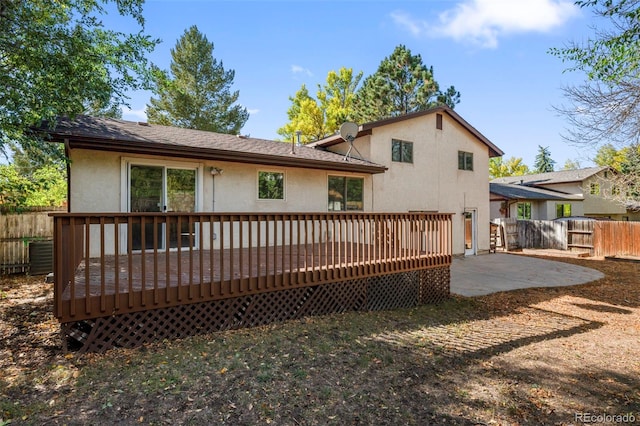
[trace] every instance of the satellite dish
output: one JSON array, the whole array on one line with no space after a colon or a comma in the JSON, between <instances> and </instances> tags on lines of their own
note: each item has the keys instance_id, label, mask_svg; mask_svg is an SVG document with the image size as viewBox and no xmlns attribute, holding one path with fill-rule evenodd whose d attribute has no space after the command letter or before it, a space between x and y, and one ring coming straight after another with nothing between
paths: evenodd
<instances>
[{"instance_id":1,"label":"satellite dish","mask_svg":"<svg viewBox=\"0 0 640 426\"><path fill-rule=\"evenodd\" d=\"M351 122L346 122L341 125L340 130L340 134L343 139L349 143L349 148L344 158L345 161L349 161L351 151L355 148L353 142L357 136L359 127L358 124Z\"/></svg>"},{"instance_id":2,"label":"satellite dish","mask_svg":"<svg viewBox=\"0 0 640 426\"><path fill-rule=\"evenodd\" d=\"M352 142L356 138L359 128L358 124L351 122L346 122L341 125L340 130L340 135L345 141Z\"/></svg>"}]
</instances>

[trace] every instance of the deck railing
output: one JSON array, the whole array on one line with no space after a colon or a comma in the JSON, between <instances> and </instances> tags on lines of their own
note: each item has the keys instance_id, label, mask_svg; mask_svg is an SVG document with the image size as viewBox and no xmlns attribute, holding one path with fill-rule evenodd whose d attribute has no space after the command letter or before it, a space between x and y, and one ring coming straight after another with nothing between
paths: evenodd
<instances>
[{"instance_id":1,"label":"deck railing","mask_svg":"<svg viewBox=\"0 0 640 426\"><path fill-rule=\"evenodd\" d=\"M54 312L59 321L66 322L266 292L448 265L452 262L451 214L413 213L381 214L375 213L100 213L54 214Z\"/></svg>"}]
</instances>

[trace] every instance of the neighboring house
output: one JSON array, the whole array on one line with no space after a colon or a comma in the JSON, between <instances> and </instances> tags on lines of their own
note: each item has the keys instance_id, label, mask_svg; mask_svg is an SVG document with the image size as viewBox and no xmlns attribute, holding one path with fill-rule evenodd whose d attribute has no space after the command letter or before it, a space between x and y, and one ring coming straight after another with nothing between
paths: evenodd
<instances>
[{"instance_id":1,"label":"neighboring house","mask_svg":"<svg viewBox=\"0 0 640 426\"><path fill-rule=\"evenodd\" d=\"M588 168L527 175L498 178L491 181L490 189L491 209L491 219L498 218L511 217L521 219L528 219L551 220L566 216L581 216L609 218L616 220L634 220L637 214L629 210L619 202L606 197L616 190L610 179L613 172L609 167L594 167Z\"/></svg>"},{"instance_id":2,"label":"neighboring house","mask_svg":"<svg viewBox=\"0 0 640 426\"><path fill-rule=\"evenodd\" d=\"M502 155L502 151L448 107L439 108L362 125L348 157L349 144L336 135L307 146L179 128L111 119L80 116L73 120L61 119L51 137L53 141L64 142L70 162L69 185L69 212L210 212L317 212L341 210L371 212L400 212L421 211L454 213L452 254L474 254L489 250L489 223L488 162L490 157Z\"/></svg>"},{"instance_id":3,"label":"neighboring house","mask_svg":"<svg viewBox=\"0 0 640 426\"><path fill-rule=\"evenodd\" d=\"M453 220L453 254L475 254L489 251L489 228L488 170L489 158L503 155L502 151L449 107L438 107L432 109L361 125L352 146L338 135L329 137L309 145L345 155L350 152L349 158L364 158L387 167L385 173L371 175L373 188L370 207L373 212L392 212L429 211L455 214Z\"/></svg>"},{"instance_id":4,"label":"neighboring house","mask_svg":"<svg viewBox=\"0 0 640 426\"><path fill-rule=\"evenodd\" d=\"M564 194L549 190L516 184L495 183L491 182L490 190L491 218L508 218L543 220L551 220L561 216L583 216L583 200L582 195Z\"/></svg>"}]
</instances>

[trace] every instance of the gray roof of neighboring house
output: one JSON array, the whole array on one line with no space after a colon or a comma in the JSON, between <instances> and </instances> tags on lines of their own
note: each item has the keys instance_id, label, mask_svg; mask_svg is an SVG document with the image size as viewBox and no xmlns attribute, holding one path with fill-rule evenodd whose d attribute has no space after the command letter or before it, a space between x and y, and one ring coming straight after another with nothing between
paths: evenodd
<instances>
[{"instance_id":1,"label":"gray roof of neighboring house","mask_svg":"<svg viewBox=\"0 0 640 426\"><path fill-rule=\"evenodd\" d=\"M306 146L294 146L289 143L196 130L106 118L99 118L79 115L73 119L62 118L57 121L53 130L47 129L46 125L39 129L49 134L51 142L66 142L71 149L78 148L153 155L164 155L176 157L307 168L366 173L382 173L386 170L385 166L352 157L347 160L342 155Z\"/></svg>"},{"instance_id":2,"label":"gray roof of neighboring house","mask_svg":"<svg viewBox=\"0 0 640 426\"><path fill-rule=\"evenodd\" d=\"M372 129L394 123L436 113L445 113L458 123L489 148L489 153L490 157L498 157L504 155L503 151L495 145L487 138L471 125L452 109L446 106L439 106L434 108L385 119L360 125L357 136L358 137L372 134ZM340 135L333 135L309 144L310 146L319 147L327 147L344 142Z\"/></svg>"},{"instance_id":3,"label":"gray roof of neighboring house","mask_svg":"<svg viewBox=\"0 0 640 426\"><path fill-rule=\"evenodd\" d=\"M574 182L580 182L600 172L609 168L605 166L603 167L595 167L572 170L567 170L544 173L516 176L497 178L492 180L491 183L519 184L531 186L534 185L543 185Z\"/></svg>"},{"instance_id":4,"label":"gray roof of neighboring house","mask_svg":"<svg viewBox=\"0 0 640 426\"><path fill-rule=\"evenodd\" d=\"M513 184L507 184L491 182L490 185L490 192L508 199L517 200L581 200L584 198L578 195L567 194L540 188L526 186Z\"/></svg>"}]
</instances>

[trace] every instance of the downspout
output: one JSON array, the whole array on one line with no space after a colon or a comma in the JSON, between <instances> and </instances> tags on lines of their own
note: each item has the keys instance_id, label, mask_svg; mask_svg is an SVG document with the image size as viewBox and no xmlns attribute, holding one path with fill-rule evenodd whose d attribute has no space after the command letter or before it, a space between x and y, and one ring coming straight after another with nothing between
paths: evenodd
<instances>
[{"instance_id":1,"label":"downspout","mask_svg":"<svg viewBox=\"0 0 640 426\"><path fill-rule=\"evenodd\" d=\"M71 150L69 140L68 138L64 138L65 161L66 165L67 193L67 213L71 213L71 190L70 167L70 152Z\"/></svg>"}]
</instances>

